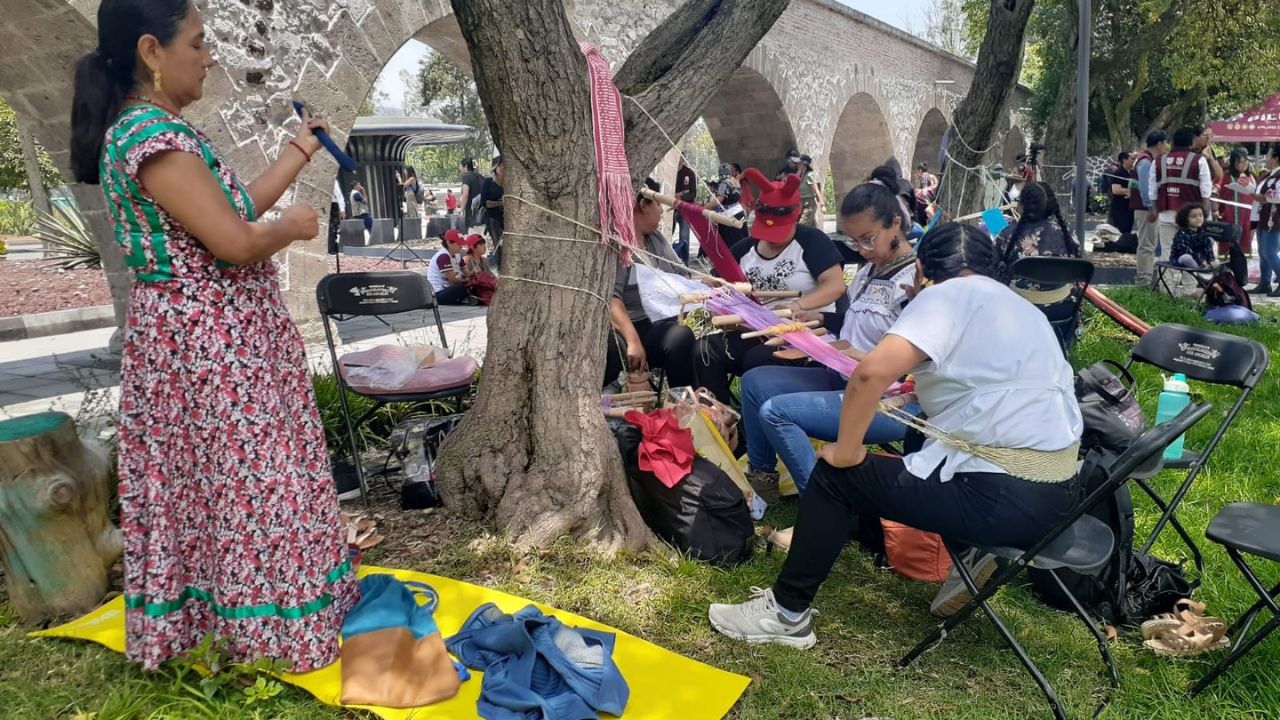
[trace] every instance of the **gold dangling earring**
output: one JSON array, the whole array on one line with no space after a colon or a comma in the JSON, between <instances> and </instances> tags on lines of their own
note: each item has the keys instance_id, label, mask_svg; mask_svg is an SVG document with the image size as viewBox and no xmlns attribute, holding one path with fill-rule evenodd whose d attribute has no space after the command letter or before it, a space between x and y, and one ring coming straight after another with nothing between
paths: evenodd
<instances>
[{"instance_id":1,"label":"gold dangling earring","mask_svg":"<svg viewBox=\"0 0 1280 720\"><path fill-rule=\"evenodd\" d=\"M162 74L160 70L156 69L153 75L153 88L155 93L159 94L163 93L163 87Z\"/></svg>"}]
</instances>

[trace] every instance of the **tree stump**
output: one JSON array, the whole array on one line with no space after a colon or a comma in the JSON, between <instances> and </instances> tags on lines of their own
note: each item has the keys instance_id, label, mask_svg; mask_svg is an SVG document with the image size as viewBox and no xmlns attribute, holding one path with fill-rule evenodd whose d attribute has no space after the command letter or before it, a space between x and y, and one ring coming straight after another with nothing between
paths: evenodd
<instances>
[{"instance_id":1,"label":"tree stump","mask_svg":"<svg viewBox=\"0 0 1280 720\"><path fill-rule=\"evenodd\" d=\"M11 601L25 622L34 624L52 618L83 613L96 607L108 590L108 570L122 552L122 535L107 516L109 463L105 448L95 441L80 438L70 417L62 413L50 412L0 421L0 555Z\"/></svg>"}]
</instances>

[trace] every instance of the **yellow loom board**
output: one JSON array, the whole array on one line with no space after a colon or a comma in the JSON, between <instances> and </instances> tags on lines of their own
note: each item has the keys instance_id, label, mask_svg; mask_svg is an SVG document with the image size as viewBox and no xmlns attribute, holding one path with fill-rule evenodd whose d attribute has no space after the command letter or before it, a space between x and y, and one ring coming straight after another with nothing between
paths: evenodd
<instances>
[{"instance_id":1,"label":"yellow loom board","mask_svg":"<svg viewBox=\"0 0 1280 720\"><path fill-rule=\"evenodd\" d=\"M733 706L750 681L747 677L730 673L684 657L636 637L582 617L492 589L430 574L368 566L360 568L357 574L390 573L402 580L427 583L437 590L441 599L434 618L446 638L457 632L475 607L491 601L510 614L530 604L570 625L616 633L614 659L630 687L630 698L623 718L627 720L721 719ZM70 638L95 642L123 654L125 643L123 597L119 597L71 623L30 634L35 637ZM410 709L358 706L388 720L470 720L478 717L475 709L483 674L475 671L453 699L421 708ZM339 662L311 673L282 675L282 680L306 690L327 705L340 705L341 675Z\"/></svg>"}]
</instances>

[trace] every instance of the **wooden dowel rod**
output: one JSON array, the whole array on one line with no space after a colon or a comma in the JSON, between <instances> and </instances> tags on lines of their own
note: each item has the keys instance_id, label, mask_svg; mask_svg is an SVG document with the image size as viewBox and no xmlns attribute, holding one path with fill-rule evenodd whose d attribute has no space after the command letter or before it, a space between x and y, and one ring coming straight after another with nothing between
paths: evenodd
<instances>
[{"instance_id":1,"label":"wooden dowel rod","mask_svg":"<svg viewBox=\"0 0 1280 720\"><path fill-rule=\"evenodd\" d=\"M743 324L743 318L739 315L732 314L728 315L714 316L711 323L715 327L725 327L738 326ZM792 318L792 312L786 308L775 312L779 318L788 319Z\"/></svg>"},{"instance_id":2,"label":"wooden dowel rod","mask_svg":"<svg viewBox=\"0 0 1280 720\"><path fill-rule=\"evenodd\" d=\"M705 292L681 294L677 296L678 301L683 304L695 304L703 302L708 299L712 290ZM708 276L709 279L713 280L721 285L730 287L744 294L751 294L751 287L749 283L730 283L721 279Z\"/></svg>"},{"instance_id":3,"label":"wooden dowel rod","mask_svg":"<svg viewBox=\"0 0 1280 720\"><path fill-rule=\"evenodd\" d=\"M962 222L980 218L985 210L975 213L974 213L954 219L952 222ZM1010 204L995 208L1003 212L1015 208L1016 204Z\"/></svg>"},{"instance_id":4,"label":"wooden dowel rod","mask_svg":"<svg viewBox=\"0 0 1280 720\"><path fill-rule=\"evenodd\" d=\"M763 330L750 332L742 334L741 339L751 339L773 334L777 333L771 328L767 328ZM801 324L806 328L810 329L819 327L823 322L820 320L814 320Z\"/></svg>"},{"instance_id":5,"label":"wooden dowel rod","mask_svg":"<svg viewBox=\"0 0 1280 720\"><path fill-rule=\"evenodd\" d=\"M740 229L744 226L743 221L733 217L704 208L699 208L703 217L717 224ZM646 187L640 189L640 194L648 199L677 209L682 205L693 205L690 203L686 203L671 196L656 192Z\"/></svg>"},{"instance_id":6,"label":"wooden dowel rod","mask_svg":"<svg viewBox=\"0 0 1280 720\"><path fill-rule=\"evenodd\" d=\"M653 391L635 391L631 392L624 392L603 396L607 401L614 404L634 400L653 400L657 398L657 393Z\"/></svg>"},{"instance_id":7,"label":"wooden dowel rod","mask_svg":"<svg viewBox=\"0 0 1280 720\"><path fill-rule=\"evenodd\" d=\"M787 344L786 339L780 336L771 338L765 342L765 346L776 347L780 347ZM820 327L813 330L812 334L819 337L826 335L828 332L825 327Z\"/></svg>"}]
</instances>

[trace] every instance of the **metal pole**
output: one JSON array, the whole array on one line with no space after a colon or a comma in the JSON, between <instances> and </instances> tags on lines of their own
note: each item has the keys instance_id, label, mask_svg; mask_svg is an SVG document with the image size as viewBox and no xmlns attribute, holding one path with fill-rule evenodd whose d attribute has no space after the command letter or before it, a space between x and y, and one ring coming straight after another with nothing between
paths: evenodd
<instances>
[{"instance_id":1,"label":"metal pole","mask_svg":"<svg viewBox=\"0 0 1280 720\"><path fill-rule=\"evenodd\" d=\"M1091 0L1078 0L1079 16L1077 71L1076 165L1074 194L1075 200L1075 228L1076 240L1083 249L1085 234L1085 217L1088 200L1087 151L1089 124L1088 119L1089 75L1091 48Z\"/></svg>"}]
</instances>

